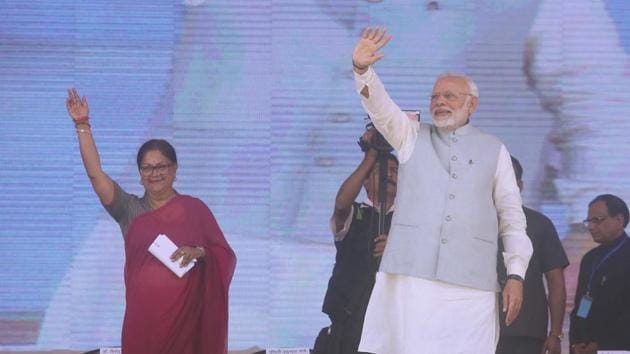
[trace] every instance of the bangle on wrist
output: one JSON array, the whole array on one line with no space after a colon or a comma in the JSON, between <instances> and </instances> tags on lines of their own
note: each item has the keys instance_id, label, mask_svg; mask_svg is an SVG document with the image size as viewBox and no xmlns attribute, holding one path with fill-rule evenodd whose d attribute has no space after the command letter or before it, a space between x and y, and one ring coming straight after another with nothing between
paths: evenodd
<instances>
[{"instance_id":1,"label":"bangle on wrist","mask_svg":"<svg viewBox=\"0 0 630 354\"><path fill-rule=\"evenodd\" d=\"M556 334L552 333L549 333L549 336L552 337L556 338L561 341L565 338L564 337L563 333Z\"/></svg>"},{"instance_id":2,"label":"bangle on wrist","mask_svg":"<svg viewBox=\"0 0 630 354\"><path fill-rule=\"evenodd\" d=\"M90 129L78 128L75 130L79 133L84 133L91 134L91 130Z\"/></svg>"},{"instance_id":3,"label":"bangle on wrist","mask_svg":"<svg viewBox=\"0 0 630 354\"><path fill-rule=\"evenodd\" d=\"M81 124L88 124L86 125L90 126L89 121L89 116L84 116L74 120L75 126L77 126Z\"/></svg>"}]
</instances>

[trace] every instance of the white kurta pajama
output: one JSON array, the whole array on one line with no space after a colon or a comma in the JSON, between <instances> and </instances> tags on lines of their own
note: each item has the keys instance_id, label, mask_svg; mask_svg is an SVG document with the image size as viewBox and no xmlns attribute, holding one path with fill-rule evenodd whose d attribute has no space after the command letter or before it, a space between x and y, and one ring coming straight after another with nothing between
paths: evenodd
<instances>
[{"instance_id":1,"label":"white kurta pajama","mask_svg":"<svg viewBox=\"0 0 630 354\"><path fill-rule=\"evenodd\" d=\"M376 281L367 310L359 351L381 354L429 354L458 353L475 354L494 353L499 334L497 292L430 279L381 271L377 274ZM499 234L505 247L504 258L508 273L524 277L532 250L532 246L525 232L526 224L522 211L520 195L516 186L509 153L505 147L501 145L494 175L493 198L499 221ZM404 165L411 157L419 135L419 123L408 119L400 109L389 97L375 72L370 68L364 75L354 74L357 92L368 86L369 98L361 96L363 105L377 128L397 151L400 163ZM438 130L430 139L447 140L448 132ZM437 149L436 153L447 170L449 156Z\"/></svg>"}]
</instances>

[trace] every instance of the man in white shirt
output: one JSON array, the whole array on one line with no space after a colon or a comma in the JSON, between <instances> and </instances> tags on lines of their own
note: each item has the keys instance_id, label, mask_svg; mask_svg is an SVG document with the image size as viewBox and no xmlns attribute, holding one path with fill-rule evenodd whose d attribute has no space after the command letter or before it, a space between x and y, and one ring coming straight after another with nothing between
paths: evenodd
<instances>
[{"instance_id":1,"label":"man in white shirt","mask_svg":"<svg viewBox=\"0 0 630 354\"><path fill-rule=\"evenodd\" d=\"M378 354L433 353L493 353L498 338L496 253L499 236L505 246L504 259L509 277L503 294L506 323L510 324L518 314L522 300L522 282L533 248L525 232L526 224L520 195L507 149L496 137L483 133L470 124L470 117L477 107L478 89L468 77L457 74L446 74L438 77L431 95L431 112L433 124L420 123L409 119L391 99L371 66L384 56L379 51L391 38L384 28L367 28L352 53L356 87L361 96L363 105L378 130L397 151L400 163L398 178L398 191L395 203L396 211L374 289L368 306L359 350Z\"/></svg>"}]
</instances>

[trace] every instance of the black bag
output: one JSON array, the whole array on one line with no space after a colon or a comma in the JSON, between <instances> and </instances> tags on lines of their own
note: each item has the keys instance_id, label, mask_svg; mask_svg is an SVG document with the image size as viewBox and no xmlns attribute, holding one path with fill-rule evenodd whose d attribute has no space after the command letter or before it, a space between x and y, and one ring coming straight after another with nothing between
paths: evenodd
<instances>
[{"instance_id":1,"label":"black bag","mask_svg":"<svg viewBox=\"0 0 630 354\"><path fill-rule=\"evenodd\" d=\"M333 331L332 329L332 325L325 327L321 329L315 341L313 352L315 354L336 354L340 347L340 342L341 336L338 331Z\"/></svg>"}]
</instances>

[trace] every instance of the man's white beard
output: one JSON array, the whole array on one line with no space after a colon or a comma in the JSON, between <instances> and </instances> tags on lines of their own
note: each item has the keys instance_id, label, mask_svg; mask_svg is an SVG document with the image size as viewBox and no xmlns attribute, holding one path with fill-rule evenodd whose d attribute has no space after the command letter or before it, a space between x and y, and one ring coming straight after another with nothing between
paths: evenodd
<instances>
[{"instance_id":1,"label":"man's white beard","mask_svg":"<svg viewBox=\"0 0 630 354\"><path fill-rule=\"evenodd\" d=\"M437 120L432 115L432 121L435 126L439 128L443 128L454 129L455 122L455 118L452 116L448 118L445 120Z\"/></svg>"},{"instance_id":2,"label":"man's white beard","mask_svg":"<svg viewBox=\"0 0 630 354\"><path fill-rule=\"evenodd\" d=\"M447 129L449 130L453 130L460 127L464 125L468 119L467 113L463 108L452 113L449 117L445 119L437 120L432 113L432 119L433 125L439 128Z\"/></svg>"}]
</instances>

